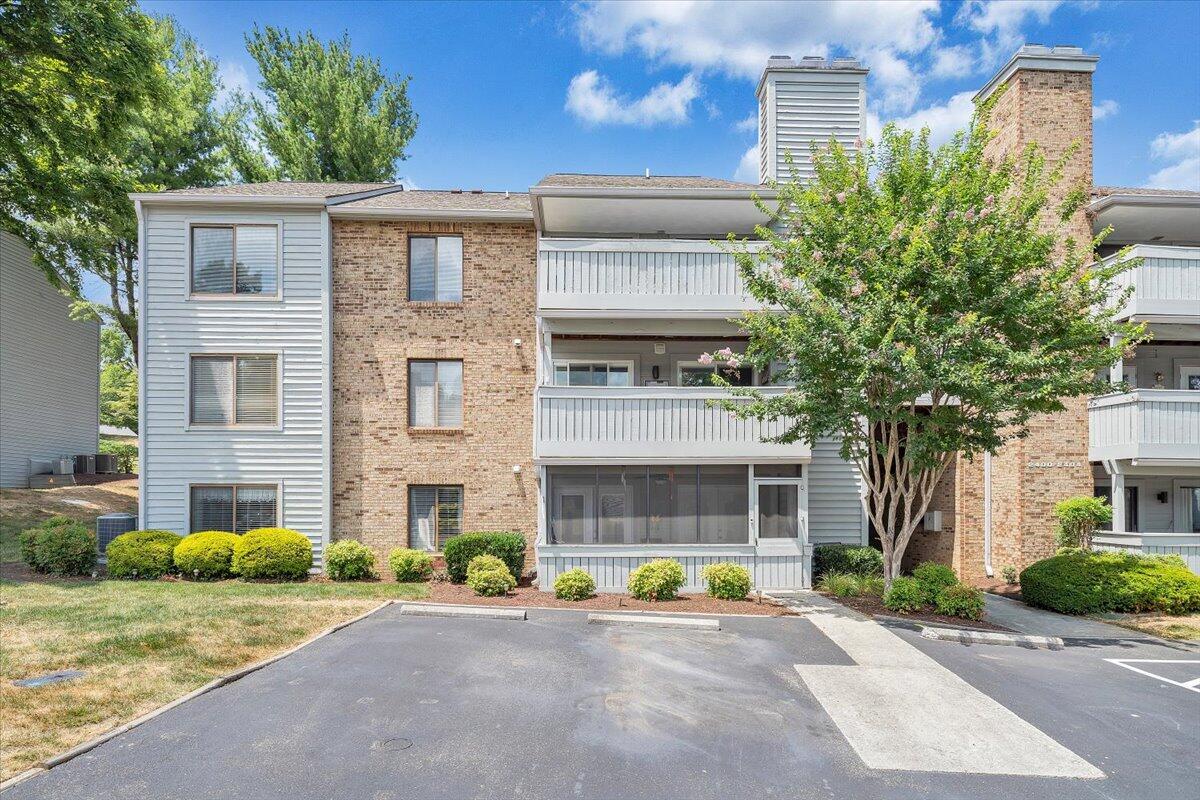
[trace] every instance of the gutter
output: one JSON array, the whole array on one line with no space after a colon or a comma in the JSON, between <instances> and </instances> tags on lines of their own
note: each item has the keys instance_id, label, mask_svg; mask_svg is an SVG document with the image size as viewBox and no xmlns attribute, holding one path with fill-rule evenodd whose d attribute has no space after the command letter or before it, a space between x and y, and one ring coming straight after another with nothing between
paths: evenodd
<instances>
[{"instance_id":1,"label":"gutter","mask_svg":"<svg viewBox=\"0 0 1200 800\"><path fill-rule=\"evenodd\" d=\"M1112 193L1098 198L1088 204L1087 210L1095 215L1111 206L1174 207L1186 208L1191 207L1200 207L1200 195L1153 195Z\"/></svg>"}]
</instances>

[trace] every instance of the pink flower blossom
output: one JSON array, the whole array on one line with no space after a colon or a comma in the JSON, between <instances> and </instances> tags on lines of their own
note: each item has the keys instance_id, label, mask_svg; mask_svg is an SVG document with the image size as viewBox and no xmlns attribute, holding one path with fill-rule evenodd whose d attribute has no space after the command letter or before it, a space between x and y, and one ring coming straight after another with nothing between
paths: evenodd
<instances>
[{"instance_id":1,"label":"pink flower blossom","mask_svg":"<svg viewBox=\"0 0 1200 800\"><path fill-rule=\"evenodd\" d=\"M984 205L989 208L995 205L995 196L990 194L984 198Z\"/></svg>"},{"instance_id":2,"label":"pink flower blossom","mask_svg":"<svg viewBox=\"0 0 1200 800\"><path fill-rule=\"evenodd\" d=\"M973 209L968 209L964 215L964 219L968 222L974 221L975 217L975 213Z\"/></svg>"},{"instance_id":3,"label":"pink flower blossom","mask_svg":"<svg viewBox=\"0 0 1200 800\"><path fill-rule=\"evenodd\" d=\"M715 355L719 357L723 360L727 360L733 356L733 351L729 347L725 347L716 351Z\"/></svg>"},{"instance_id":4,"label":"pink flower blossom","mask_svg":"<svg viewBox=\"0 0 1200 800\"><path fill-rule=\"evenodd\" d=\"M854 148L861 148L863 145L863 140L861 136L855 138L854 143Z\"/></svg>"},{"instance_id":5,"label":"pink flower blossom","mask_svg":"<svg viewBox=\"0 0 1200 800\"><path fill-rule=\"evenodd\" d=\"M791 280L784 277L779 283L780 288L786 291L792 291L794 286Z\"/></svg>"},{"instance_id":6,"label":"pink flower blossom","mask_svg":"<svg viewBox=\"0 0 1200 800\"><path fill-rule=\"evenodd\" d=\"M715 361L712 355L706 352L701 354L698 359L698 363L705 366L711 365Z\"/></svg>"},{"instance_id":7,"label":"pink flower blossom","mask_svg":"<svg viewBox=\"0 0 1200 800\"><path fill-rule=\"evenodd\" d=\"M847 195L845 191L837 193L836 198L838 203L845 203Z\"/></svg>"},{"instance_id":8,"label":"pink flower blossom","mask_svg":"<svg viewBox=\"0 0 1200 800\"><path fill-rule=\"evenodd\" d=\"M857 297L861 296L864 292L866 287L861 281L857 281L851 289L850 293L853 297Z\"/></svg>"},{"instance_id":9,"label":"pink flower blossom","mask_svg":"<svg viewBox=\"0 0 1200 800\"><path fill-rule=\"evenodd\" d=\"M813 250L812 256L812 260L819 262L822 260L823 256L821 250Z\"/></svg>"}]
</instances>

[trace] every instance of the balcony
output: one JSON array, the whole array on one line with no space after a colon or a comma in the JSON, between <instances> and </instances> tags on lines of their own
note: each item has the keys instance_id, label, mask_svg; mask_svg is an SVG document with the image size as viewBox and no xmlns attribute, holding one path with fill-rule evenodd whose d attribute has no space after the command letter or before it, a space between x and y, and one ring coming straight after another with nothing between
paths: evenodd
<instances>
[{"instance_id":1,"label":"balcony","mask_svg":"<svg viewBox=\"0 0 1200 800\"><path fill-rule=\"evenodd\" d=\"M709 242L688 240L543 239L538 246L538 311L546 316L711 316L722 318L760 307L758 302L746 294L733 257Z\"/></svg>"},{"instance_id":2,"label":"balcony","mask_svg":"<svg viewBox=\"0 0 1200 800\"><path fill-rule=\"evenodd\" d=\"M1139 389L1127 393L1102 396L1089 400L1089 459L1093 461L1132 460L1200 465L1200 391Z\"/></svg>"},{"instance_id":3,"label":"balcony","mask_svg":"<svg viewBox=\"0 0 1200 800\"><path fill-rule=\"evenodd\" d=\"M571 462L650 463L708 463L765 461L804 462L811 457L810 447L801 443L782 445L763 442L761 438L781 434L786 428L784 421L737 420L724 410L707 405L707 400L728 396L725 391L709 388L675 387L628 388L540 386L536 393L535 458L541 463Z\"/></svg>"},{"instance_id":4,"label":"balcony","mask_svg":"<svg viewBox=\"0 0 1200 800\"><path fill-rule=\"evenodd\" d=\"M1132 285L1133 291L1118 315L1124 319L1192 322L1200 321L1200 247L1188 247L1137 245L1131 249L1130 257L1143 260L1140 265L1124 273L1118 278L1116 290L1117 295ZM1111 263L1118 257L1113 254L1102 263Z\"/></svg>"}]
</instances>

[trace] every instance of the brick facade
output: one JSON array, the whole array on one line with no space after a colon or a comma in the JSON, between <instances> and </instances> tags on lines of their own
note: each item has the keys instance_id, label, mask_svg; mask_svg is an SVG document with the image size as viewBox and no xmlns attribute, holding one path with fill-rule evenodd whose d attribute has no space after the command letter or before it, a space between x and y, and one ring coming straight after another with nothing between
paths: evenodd
<instances>
[{"instance_id":1,"label":"brick facade","mask_svg":"<svg viewBox=\"0 0 1200 800\"><path fill-rule=\"evenodd\" d=\"M530 543L526 560L532 564L538 491L532 466L533 408L535 373L536 235L532 224L334 220L332 224L333 337L332 538L359 540L381 553L408 544L408 485L444 484L464 486L463 530L513 530L522 532ZM408 427L407 361L418 357L463 360L463 424L460 431L413 430ZM463 301L459 303L414 303L407 300L409 234L458 233L463 236Z\"/></svg>"}]
</instances>

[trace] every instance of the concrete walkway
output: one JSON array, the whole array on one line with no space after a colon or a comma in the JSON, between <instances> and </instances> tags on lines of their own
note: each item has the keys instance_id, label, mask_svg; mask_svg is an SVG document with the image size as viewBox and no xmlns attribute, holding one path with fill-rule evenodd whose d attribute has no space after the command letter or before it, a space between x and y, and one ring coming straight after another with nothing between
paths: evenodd
<instances>
[{"instance_id":1,"label":"concrete walkway","mask_svg":"<svg viewBox=\"0 0 1200 800\"><path fill-rule=\"evenodd\" d=\"M1066 639L1117 640L1137 639L1142 640L1155 638L1147 634L1081 617L1068 616L1031 607L1021 602L985 592L985 620L1023 634L1053 636Z\"/></svg>"}]
</instances>

